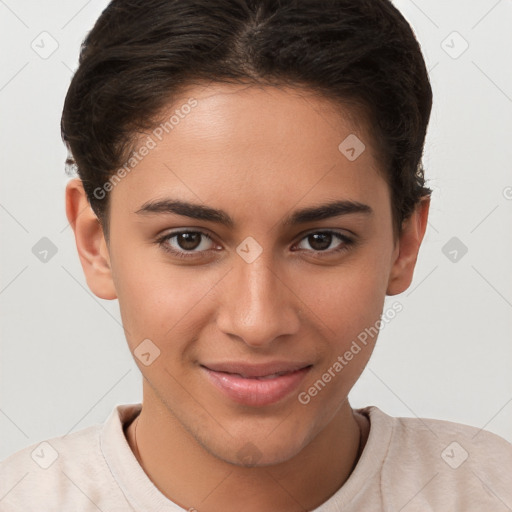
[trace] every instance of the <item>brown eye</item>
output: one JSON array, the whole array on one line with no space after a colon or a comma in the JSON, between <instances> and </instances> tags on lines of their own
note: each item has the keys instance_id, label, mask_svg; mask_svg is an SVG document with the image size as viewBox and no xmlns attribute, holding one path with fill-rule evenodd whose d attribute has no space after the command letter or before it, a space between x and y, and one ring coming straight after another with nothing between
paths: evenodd
<instances>
[{"instance_id":1,"label":"brown eye","mask_svg":"<svg viewBox=\"0 0 512 512\"><path fill-rule=\"evenodd\" d=\"M182 231L170 233L157 240L157 242L165 251L177 256L184 257L193 257L203 255L214 248L214 243L211 237L207 234L201 231L183 230Z\"/></svg>"},{"instance_id":2,"label":"brown eye","mask_svg":"<svg viewBox=\"0 0 512 512\"><path fill-rule=\"evenodd\" d=\"M184 232L176 235L176 239L177 243L181 249L188 250L192 250L197 248L200 244L202 235L196 232Z\"/></svg>"},{"instance_id":3,"label":"brown eye","mask_svg":"<svg viewBox=\"0 0 512 512\"><path fill-rule=\"evenodd\" d=\"M340 233L332 231L319 231L306 235L297 246L301 249L304 249L315 252L325 252L332 253L346 249L354 243L350 238ZM306 241L309 248L304 246Z\"/></svg>"},{"instance_id":4,"label":"brown eye","mask_svg":"<svg viewBox=\"0 0 512 512\"><path fill-rule=\"evenodd\" d=\"M318 250L320 251L328 249L332 241L333 236L329 233L316 233L314 234L308 235L307 239L310 245L314 250Z\"/></svg>"}]
</instances>

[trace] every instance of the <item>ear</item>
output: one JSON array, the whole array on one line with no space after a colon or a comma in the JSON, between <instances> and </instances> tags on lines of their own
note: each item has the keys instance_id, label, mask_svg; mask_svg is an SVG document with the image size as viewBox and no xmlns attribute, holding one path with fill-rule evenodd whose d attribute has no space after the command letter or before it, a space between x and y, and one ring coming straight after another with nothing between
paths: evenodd
<instances>
[{"instance_id":1,"label":"ear","mask_svg":"<svg viewBox=\"0 0 512 512\"><path fill-rule=\"evenodd\" d=\"M409 218L402 223L402 232L397 243L395 251L396 256L392 266L388 282L387 295L395 295L401 293L407 289L411 284L420 246L424 236L427 224L430 204L430 196L422 198Z\"/></svg>"},{"instance_id":2,"label":"ear","mask_svg":"<svg viewBox=\"0 0 512 512\"><path fill-rule=\"evenodd\" d=\"M89 287L94 294L100 298L108 300L117 298L112 275L109 253L102 227L96 215L89 204L81 179L75 178L67 183L65 195L66 201L66 215L75 235L76 245L83 270Z\"/></svg>"}]
</instances>

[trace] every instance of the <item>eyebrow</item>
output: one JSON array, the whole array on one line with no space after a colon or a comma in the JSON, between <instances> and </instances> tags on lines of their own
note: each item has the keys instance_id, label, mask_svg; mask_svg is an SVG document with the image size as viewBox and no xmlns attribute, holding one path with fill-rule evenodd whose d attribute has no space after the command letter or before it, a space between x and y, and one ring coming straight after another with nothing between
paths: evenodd
<instances>
[{"instance_id":1,"label":"eyebrow","mask_svg":"<svg viewBox=\"0 0 512 512\"><path fill-rule=\"evenodd\" d=\"M235 225L234 221L225 211L194 203L170 199L163 199L161 200L149 201L143 204L141 208L134 213L143 215L154 214L175 214L195 219L218 223L231 228ZM369 215L373 214L372 208L368 205L356 201L348 200L340 200L296 210L290 215L286 216L282 222L283 226L292 226L304 223L322 220L343 215L354 214L360 214Z\"/></svg>"}]
</instances>

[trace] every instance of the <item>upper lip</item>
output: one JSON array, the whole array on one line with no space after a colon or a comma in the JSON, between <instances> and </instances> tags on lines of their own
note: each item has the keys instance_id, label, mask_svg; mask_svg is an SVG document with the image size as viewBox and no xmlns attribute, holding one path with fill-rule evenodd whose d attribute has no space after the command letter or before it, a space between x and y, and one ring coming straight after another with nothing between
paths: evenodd
<instances>
[{"instance_id":1,"label":"upper lip","mask_svg":"<svg viewBox=\"0 0 512 512\"><path fill-rule=\"evenodd\" d=\"M277 361L261 364L250 364L242 362L224 362L203 364L201 365L213 371L237 374L243 377L248 378L263 377L276 374L282 374L289 373L311 366L311 363L297 362L290 362Z\"/></svg>"}]
</instances>

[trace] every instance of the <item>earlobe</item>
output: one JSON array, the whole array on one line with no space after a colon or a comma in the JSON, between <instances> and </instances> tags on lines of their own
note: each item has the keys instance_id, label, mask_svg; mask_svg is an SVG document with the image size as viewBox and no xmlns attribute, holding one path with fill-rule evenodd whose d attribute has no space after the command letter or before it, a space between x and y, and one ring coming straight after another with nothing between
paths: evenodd
<instances>
[{"instance_id":1,"label":"earlobe","mask_svg":"<svg viewBox=\"0 0 512 512\"><path fill-rule=\"evenodd\" d=\"M75 235L76 246L87 283L92 292L100 298L108 300L116 299L117 297L112 276L110 257L101 224L89 203L81 180L76 178L69 181L66 187L66 215Z\"/></svg>"},{"instance_id":2,"label":"earlobe","mask_svg":"<svg viewBox=\"0 0 512 512\"><path fill-rule=\"evenodd\" d=\"M387 295L396 295L405 291L411 284L419 251L426 229L430 204L430 196L422 198L409 218L404 221L402 231L396 249L396 256L392 266L388 282Z\"/></svg>"}]
</instances>

